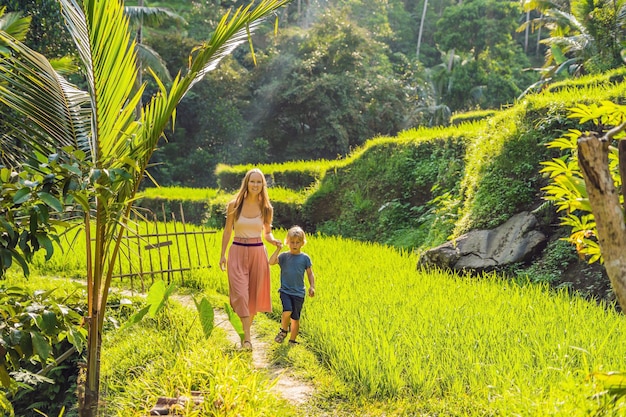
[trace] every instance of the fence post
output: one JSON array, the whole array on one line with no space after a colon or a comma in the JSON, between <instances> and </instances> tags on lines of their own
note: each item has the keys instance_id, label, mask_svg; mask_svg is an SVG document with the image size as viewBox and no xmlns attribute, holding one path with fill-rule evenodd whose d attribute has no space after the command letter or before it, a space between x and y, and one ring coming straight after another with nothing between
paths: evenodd
<instances>
[{"instance_id":1,"label":"fence post","mask_svg":"<svg viewBox=\"0 0 626 417\"><path fill-rule=\"evenodd\" d=\"M171 212L172 222L173 220L174 234L176 239L177 253L178 253L179 267L181 275L181 285L185 286L184 285L184 273L182 265L182 260L180 247L179 238L179 234L177 228L177 223L176 219L175 214L174 212Z\"/></svg>"}]
</instances>

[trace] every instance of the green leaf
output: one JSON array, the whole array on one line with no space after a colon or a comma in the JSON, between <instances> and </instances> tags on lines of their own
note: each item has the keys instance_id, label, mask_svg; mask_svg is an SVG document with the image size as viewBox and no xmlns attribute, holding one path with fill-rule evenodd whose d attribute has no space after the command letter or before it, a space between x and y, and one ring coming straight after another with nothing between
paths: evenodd
<instances>
[{"instance_id":1,"label":"green leaf","mask_svg":"<svg viewBox=\"0 0 626 417\"><path fill-rule=\"evenodd\" d=\"M25 276L29 276L29 268L25 258L18 252L15 250L11 250L12 256L20 265Z\"/></svg>"},{"instance_id":2,"label":"green leaf","mask_svg":"<svg viewBox=\"0 0 626 417\"><path fill-rule=\"evenodd\" d=\"M33 348L33 352L39 356L44 364L49 356L51 351L51 347L47 340L41 333L37 332L30 332Z\"/></svg>"},{"instance_id":3,"label":"green leaf","mask_svg":"<svg viewBox=\"0 0 626 417\"><path fill-rule=\"evenodd\" d=\"M70 343L76 348L77 352L82 352L84 347L86 343L86 329L73 327L70 327L69 331L67 334L67 338Z\"/></svg>"},{"instance_id":4,"label":"green leaf","mask_svg":"<svg viewBox=\"0 0 626 417\"><path fill-rule=\"evenodd\" d=\"M45 192L40 192L38 195L39 197L44 203L53 208L58 212L63 212L63 206L62 204L57 198L50 194Z\"/></svg>"},{"instance_id":5,"label":"green leaf","mask_svg":"<svg viewBox=\"0 0 626 417\"><path fill-rule=\"evenodd\" d=\"M41 247L45 248L46 252L46 255L45 260L48 261L52 256L54 252L54 249L53 244L50 238L44 233L36 233L36 238L38 242Z\"/></svg>"},{"instance_id":6,"label":"green leaf","mask_svg":"<svg viewBox=\"0 0 626 417\"><path fill-rule=\"evenodd\" d=\"M7 222L5 217L0 217L0 223L4 229L9 235L11 240L13 240L15 236L15 233L13 228L12 225Z\"/></svg>"},{"instance_id":7,"label":"green leaf","mask_svg":"<svg viewBox=\"0 0 626 417\"><path fill-rule=\"evenodd\" d=\"M205 338L209 338L211 334L214 327L214 311L210 303L206 297L203 297L200 303L196 303L196 305L199 315L202 328Z\"/></svg>"},{"instance_id":8,"label":"green leaf","mask_svg":"<svg viewBox=\"0 0 626 417\"><path fill-rule=\"evenodd\" d=\"M19 342L17 346L22 350L22 354L27 357L29 357L33 355L33 347L32 336L27 332L20 332Z\"/></svg>"},{"instance_id":9,"label":"green leaf","mask_svg":"<svg viewBox=\"0 0 626 417\"><path fill-rule=\"evenodd\" d=\"M1 169L0 170L0 181L3 183L8 183L11 177L11 170L10 170L7 168L3 168Z\"/></svg>"},{"instance_id":10,"label":"green leaf","mask_svg":"<svg viewBox=\"0 0 626 417\"><path fill-rule=\"evenodd\" d=\"M245 337L243 327L241 320L237 314L233 310L231 306L227 303L225 303L225 310L228 316L230 322L242 341L243 341Z\"/></svg>"},{"instance_id":11,"label":"green leaf","mask_svg":"<svg viewBox=\"0 0 626 417\"><path fill-rule=\"evenodd\" d=\"M83 210L87 211L90 209L88 197L80 193L72 192L71 191L70 196L74 198L74 200L78 202Z\"/></svg>"},{"instance_id":12,"label":"green leaf","mask_svg":"<svg viewBox=\"0 0 626 417\"><path fill-rule=\"evenodd\" d=\"M12 262L13 254L9 249L5 249L3 248L1 249L0 250L0 260L2 264L2 269L7 269L11 266Z\"/></svg>"},{"instance_id":13,"label":"green leaf","mask_svg":"<svg viewBox=\"0 0 626 417\"><path fill-rule=\"evenodd\" d=\"M9 374L6 368L5 364L1 364L0 367L0 383L1 383L3 387L7 388L9 387L11 383L11 379Z\"/></svg>"},{"instance_id":14,"label":"green leaf","mask_svg":"<svg viewBox=\"0 0 626 417\"><path fill-rule=\"evenodd\" d=\"M165 297L166 289L165 284L163 280L156 280L152 285L149 290L146 298L146 302L149 308L149 316L154 317L160 311L161 305Z\"/></svg>"},{"instance_id":15,"label":"green leaf","mask_svg":"<svg viewBox=\"0 0 626 417\"><path fill-rule=\"evenodd\" d=\"M25 187L18 190L15 194L13 198L13 200L14 204L21 204L29 200L30 199L31 191L29 188Z\"/></svg>"},{"instance_id":16,"label":"green leaf","mask_svg":"<svg viewBox=\"0 0 626 417\"><path fill-rule=\"evenodd\" d=\"M21 330L15 329L11 329L9 332L9 343L13 346L19 345L21 343L23 334Z\"/></svg>"},{"instance_id":17,"label":"green leaf","mask_svg":"<svg viewBox=\"0 0 626 417\"><path fill-rule=\"evenodd\" d=\"M82 174L82 173L78 166L74 165L64 164L59 165L66 170L78 176L81 176Z\"/></svg>"},{"instance_id":18,"label":"green leaf","mask_svg":"<svg viewBox=\"0 0 626 417\"><path fill-rule=\"evenodd\" d=\"M49 335L54 335L57 324L56 316L54 312L49 310L44 310L44 312L42 313L40 322L38 324L41 331Z\"/></svg>"},{"instance_id":19,"label":"green leaf","mask_svg":"<svg viewBox=\"0 0 626 417\"><path fill-rule=\"evenodd\" d=\"M169 297L175 289L175 285L171 284L166 288L163 280L157 280L150 288L146 300L147 304L150 306L149 317L155 317L163 308L167 301Z\"/></svg>"},{"instance_id":20,"label":"green leaf","mask_svg":"<svg viewBox=\"0 0 626 417\"><path fill-rule=\"evenodd\" d=\"M149 305L148 305L143 308L129 317L128 321L123 324L122 328L123 330L128 328L133 325L141 321L143 318L148 312L151 306Z\"/></svg>"}]
</instances>

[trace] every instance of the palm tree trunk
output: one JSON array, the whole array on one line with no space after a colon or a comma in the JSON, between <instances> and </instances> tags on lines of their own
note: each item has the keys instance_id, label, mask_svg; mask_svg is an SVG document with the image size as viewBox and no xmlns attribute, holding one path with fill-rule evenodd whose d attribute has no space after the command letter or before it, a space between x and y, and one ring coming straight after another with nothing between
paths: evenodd
<instances>
[{"instance_id":1,"label":"palm tree trunk","mask_svg":"<svg viewBox=\"0 0 626 417\"><path fill-rule=\"evenodd\" d=\"M106 222L101 219L102 216L97 214L105 212L102 201L96 198L96 206L95 247L93 253L88 250L88 264L92 267L88 270L89 286L88 298L89 314L86 320L88 327L87 362L84 389L84 401L79 412L80 417L96 417L99 404L100 361L101 345L101 329L100 322L103 311L100 302L105 249L103 245L106 233ZM88 213L86 219L85 229L89 231L91 226ZM86 247L91 248L90 232L86 232L88 240Z\"/></svg>"},{"instance_id":2,"label":"palm tree trunk","mask_svg":"<svg viewBox=\"0 0 626 417\"><path fill-rule=\"evenodd\" d=\"M455 51L455 47L448 52L449 54L448 58L447 69L447 70L449 74L452 70L453 65L454 61Z\"/></svg>"},{"instance_id":3,"label":"palm tree trunk","mask_svg":"<svg viewBox=\"0 0 626 417\"><path fill-rule=\"evenodd\" d=\"M535 56L539 56L540 47L541 35L541 26L539 26L537 33L537 38L536 47Z\"/></svg>"},{"instance_id":4,"label":"palm tree trunk","mask_svg":"<svg viewBox=\"0 0 626 417\"><path fill-rule=\"evenodd\" d=\"M420 50L424 24L426 13L427 12L428 0L424 0L424 5L422 14L420 24L417 43L416 54L416 59L420 60L419 59Z\"/></svg>"},{"instance_id":5,"label":"palm tree trunk","mask_svg":"<svg viewBox=\"0 0 626 417\"><path fill-rule=\"evenodd\" d=\"M86 371L86 384L84 384L84 399L79 411L79 417L96 417L99 403L100 360L101 344L101 334L98 328L98 315L93 313L88 322L88 350L87 357L88 365Z\"/></svg>"},{"instance_id":6,"label":"palm tree trunk","mask_svg":"<svg viewBox=\"0 0 626 417\"><path fill-rule=\"evenodd\" d=\"M530 22L529 24L530 18L530 10L526 12L526 18L525 37L524 50L527 55L528 52L529 36Z\"/></svg>"}]
</instances>

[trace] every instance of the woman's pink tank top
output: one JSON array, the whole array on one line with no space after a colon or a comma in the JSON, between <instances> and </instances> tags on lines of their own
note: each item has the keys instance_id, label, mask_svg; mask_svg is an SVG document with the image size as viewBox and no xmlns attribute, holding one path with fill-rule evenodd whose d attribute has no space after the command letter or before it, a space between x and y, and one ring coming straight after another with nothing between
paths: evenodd
<instances>
[{"instance_id":1,"label":"woman's pink tank top","mask_svg":"<svg viewBox=\"0 0 626 417\"><path fill-rule=\"evenodd\" d=\"M238 219L235 220L234 225L234 233L235 237L244 238L257 238L261 237L262 232L263 228L263 220L261 215L253 218L244 217L243 215L240 215Z\"/></svg>"}]
</instances>

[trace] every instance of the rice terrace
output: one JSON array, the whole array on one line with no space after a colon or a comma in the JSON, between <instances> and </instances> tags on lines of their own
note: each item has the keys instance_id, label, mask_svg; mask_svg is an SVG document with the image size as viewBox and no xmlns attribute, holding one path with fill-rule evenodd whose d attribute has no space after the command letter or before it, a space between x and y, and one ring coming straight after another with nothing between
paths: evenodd
<instances>
[{"instance_id":1,"label":"rice terrace","mask_svg":"<svg viewBox=\"0 0 626 417\"><path fill-rule=\"evenodd\" d=\"M592 377L594 373L621 369L625 348L622 342L626 325L619 314L578 297L549 291L545 286L516 284L493 275L466 277L440 272L416 271L417 257L408 252L377 244L364 243L336 237L313 236L306 247L316 261L319 295L308 301L303 323L305 343L294 348L268 343L268 357L316 387L308 404L289 404L270 390L270 380L263 369L252 369L250 353L239 351L219 327L205 340L192 311L173 300L159 316L123 331L115 331L113 321L103 344L103 382L106 394L106 415L145 415L161 396L189 395L193 391L203 392L205 415L274 415L278 410L287 415L577 415L599 412L609 405ZM196 297L204 293L218 309L224 304L227 283L223 273L214 267L206 273L186 277L187 286L176 291ZM80 276L82 258L68 254L42 264L39 275ZM54 287L69 294L81 286L73 281L57 283L48 279L28 281L39 288ZM257 332L271 339L277 327L278 312L259 322ZM112 294L115 315L129 314L133 306ZM274 272L272 285L276 287L278 277ZM216 238L213 253L218 251Z\"/></svg>"},{"instance_id":2,"label":"rice terrace","mask_svg":"<svg viewBox=\"0 0 626 417\"><path fill-rule=\"evenodd\" d=\"M0 415L12 417L143 417L153 415L248 417L300 416L317 417L463 417L626 416L626 179L626 48L626 1L380 0L218 0L153 2L146 0L0 0ZM298 265L306 283L304 303L294 294L278 293L293 283L281 255L300 255L300 248L310 259ZM262 288L268 267L270 294L263 309L238 293L238 272L250 288ZM248 257L256 259L244 273L237 269Z\"/></svg>"}]
</instances>

